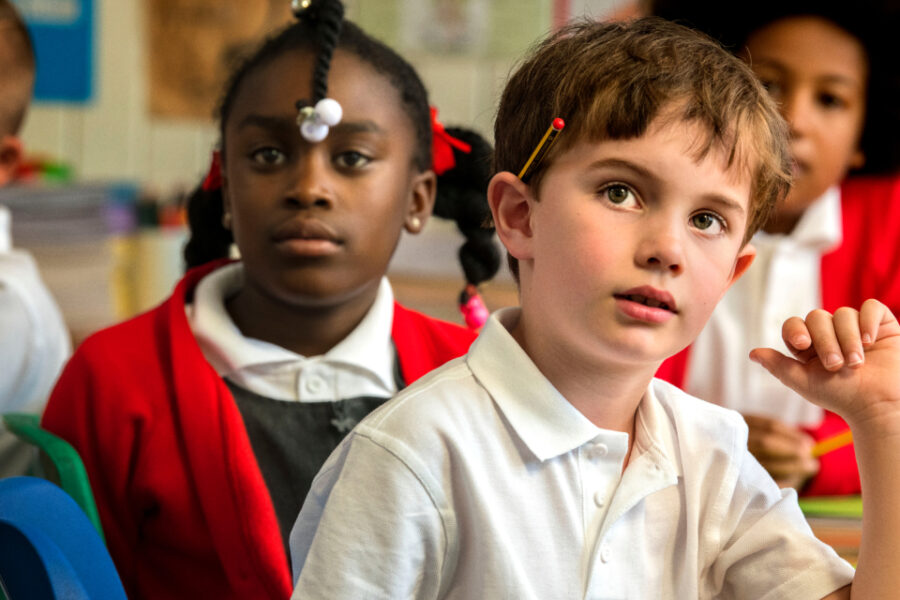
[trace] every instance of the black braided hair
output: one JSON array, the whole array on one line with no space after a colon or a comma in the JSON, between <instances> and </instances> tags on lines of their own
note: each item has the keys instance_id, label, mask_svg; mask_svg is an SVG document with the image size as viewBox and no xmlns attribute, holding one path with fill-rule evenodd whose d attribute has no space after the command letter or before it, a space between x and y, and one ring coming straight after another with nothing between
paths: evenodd
<instances>
[{"instance_id":1,"label":"black braided hair","mask_svg":"<svg viewBox=\"0 0 900 600\"><path fill-rule=\"evenodd\" d=\"M198 185L188 197L186 201L186 207L187 219L191 235L183 250L183 255L187 268L198 266L207 262L229 256L230 247L233 242L232 232L222 225L224 207L221 188L214 190L204 190L202 185Z\"/></svg>"},{"instance_id":2,"label":"black braided hair","mask_svg":"<svg viewBox=\"0 0 900 600\"><path fill-rule=\"evenodd\" d=\"M438 177L437 194L433 212L438 217L454 220L461 233L466 237L466 242L459 248L459 257L467 283L477 285L492 278L498 271L500 264L500 253L494 241L494 228L486 226L491 216L486 196L487 187L491 176L492 147L480 134L472 130L456 127L446 127L446 133L472 146L469 154L453 148L456 166Z\"/></svg>"},{"instance_id":3,"label":"black braided hair","mask_svg":"<svg viewBox=\"0 0 900 600\"><path fill-rule=\"evenodd\" d=\"M344 18L344 7L340 1L332 0L314 0L307 9L294 13L299 20L305 21L314 26L318 45L318 50L313 75L313 98L310 105L314 105L320 100L327 96L327 79L332 57L340 36Z\"/></svg>"}]
</instances>

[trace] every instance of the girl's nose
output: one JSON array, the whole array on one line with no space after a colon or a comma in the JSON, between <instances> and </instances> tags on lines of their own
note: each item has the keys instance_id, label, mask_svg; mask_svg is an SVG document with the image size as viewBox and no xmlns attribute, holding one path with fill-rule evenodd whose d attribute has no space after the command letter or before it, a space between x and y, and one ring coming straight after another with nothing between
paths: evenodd
<instances>
[{"instance_id":1,"label":"girl's nose","mask_svg":"<svg viewBox=\"0 0 900 600\"><path fill-rule=\"evenodd\" d=\"M318 147L300 156L292 171L292 180L286 195L287 202L294 206L305 208L311 207L330 208L334 205L336 198L333 185L333 172L331 168L329 159L324 152L320 152Z\"/></svg>"},{"instance_id":2,"label":"girl's nose","mask_svg":"<svg viewBox=\"0 0 900 600\"><path fill-rule=\"evenodd\" d=\"M788 125L792 137L801 137L807 134L810 124L812 104L812 100L809 94L799 90L793 90L788 93L784 94L780 103L780 110Z\"/></svg>"}]
</instances>

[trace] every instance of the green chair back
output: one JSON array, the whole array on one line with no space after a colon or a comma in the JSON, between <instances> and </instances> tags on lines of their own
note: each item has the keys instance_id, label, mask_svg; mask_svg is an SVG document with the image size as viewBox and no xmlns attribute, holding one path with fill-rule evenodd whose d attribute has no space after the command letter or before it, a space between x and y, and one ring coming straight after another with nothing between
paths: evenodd
<instances>
[{"instance_id":1,"label":"green chair back","mask_svg":"<svg viewBox=\"0 0 900 600\"><path fill-rule=\"evenodd\" d=\"M46 478L56 483L73 498L85 513L96 529L102 540L105 540L98 512L85 467L76 449L67 442L54 434L41 428L39 415L19 413L8 413L3 415L3 420L7 428L21 439L36 446L41 452Z\"/></svg>"}]
</instances>

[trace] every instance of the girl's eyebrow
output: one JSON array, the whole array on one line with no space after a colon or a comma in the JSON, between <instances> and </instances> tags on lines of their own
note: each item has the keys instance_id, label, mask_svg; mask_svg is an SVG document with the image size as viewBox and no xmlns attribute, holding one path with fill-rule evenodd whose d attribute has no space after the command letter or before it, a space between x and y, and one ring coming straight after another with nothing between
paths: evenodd
<instances>
[{"instance_id":1,"label":"girl's eyebrow","mask_svg":"<svg viewBox=\"0 0 900 600\"><path fill-rule=\"evenodd\" d=\"M267 115L254 113L250 113L241 120L238 125L238 129L253 127L270 130L276 130L286 128L297 128L295 117L290 117ZM367 133L373 133L380 134L386 131L372 120L362 120L360 121L344 121L332 128L332 131L342 134Z\"/></svg>"}]
</instances>

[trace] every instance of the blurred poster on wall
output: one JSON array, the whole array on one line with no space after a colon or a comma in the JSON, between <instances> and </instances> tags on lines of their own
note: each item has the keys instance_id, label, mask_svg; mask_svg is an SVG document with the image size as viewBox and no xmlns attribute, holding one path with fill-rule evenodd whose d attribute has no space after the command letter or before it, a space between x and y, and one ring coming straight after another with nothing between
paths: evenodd
<instances>
[{"instance_id":1,"label":"blurred poster on wall","mask_svg":"<svg viewBox=\"0 0 900 600\"><path fill-rule=\"evenodd\" d=\"M149 87L149 108L154 116L211 120L224 84L233 67L267 35L292 20L289 1L283 0L143 0L147 27Z\"/></svg>"},{"instance_id":2,"label":"blurred poster on wall","mask_svg":"<svg viewBox=\"0 0 900 600\"><path fill-rule=\"evenodd\" d=\"M12 0L22 17L31 35L37 60L36 78L34 92L34 100L73 103L86 103L92 98L94 89L94 13L92 0Z\"/></svg>"}]
</instances>

